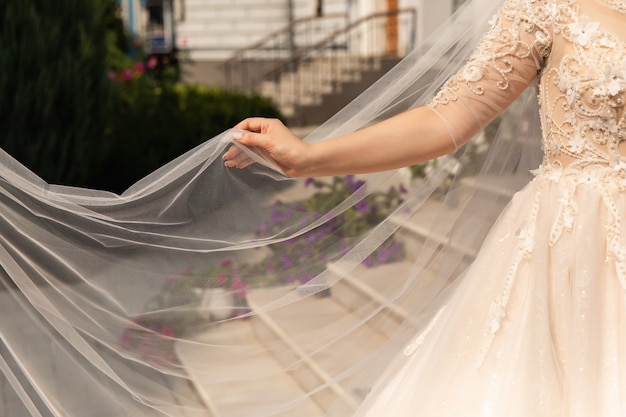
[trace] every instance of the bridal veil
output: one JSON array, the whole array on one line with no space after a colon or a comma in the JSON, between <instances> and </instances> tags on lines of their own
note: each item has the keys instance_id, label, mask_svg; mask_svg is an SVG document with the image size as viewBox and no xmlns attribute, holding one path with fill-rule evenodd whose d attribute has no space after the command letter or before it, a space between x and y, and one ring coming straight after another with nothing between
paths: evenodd
<instances>
[{"instance_id":1,"label":"bridal veil","mask_svg":"<svg viewBox=\"0 0 626 417\"><path fill-rule=\"evenodd\" d=\"M243 170L225 169L220 155L232 144L230 131L209 140L136 183L121 195L47 184L8 155L0 153L0 379L5 409L19 410L20 415L69 417L100 416L349 416L385 375L391 375L402 367L403 353L437 315L451 288L456 286L510 195L528 181L540 161L540 136L535 91L531 86L511 107L452 155L413 170L413 179L406 169L365 176L300 180L288 179L265 163ZM475 0L467 2L448 22L367 91L304 140L314 142L352 131L429 101L470 56L503 1Z\"/></svg>"}]
</instances>

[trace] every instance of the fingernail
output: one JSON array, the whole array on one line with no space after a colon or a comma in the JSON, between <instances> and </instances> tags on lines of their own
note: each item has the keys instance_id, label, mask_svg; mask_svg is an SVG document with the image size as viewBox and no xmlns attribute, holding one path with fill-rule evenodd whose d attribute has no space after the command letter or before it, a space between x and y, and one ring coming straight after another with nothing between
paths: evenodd
<instances>
[{"instance_id":1,"label":"fingernail","mask_svg":"<svg viewBox=\"0 0 626 417\"><path fill-rule=\"evenodd\" d=\"M232 138L236 140L238 140L242 139L243 135L243 133L241 132L233 132L232 134Z\"/></svg>"}]
</instances>

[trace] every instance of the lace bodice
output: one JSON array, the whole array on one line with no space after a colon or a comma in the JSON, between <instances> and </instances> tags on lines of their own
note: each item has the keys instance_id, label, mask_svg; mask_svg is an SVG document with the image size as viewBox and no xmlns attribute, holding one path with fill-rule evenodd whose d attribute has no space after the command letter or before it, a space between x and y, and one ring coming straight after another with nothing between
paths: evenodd
<instances>
[{"instance_id":1,"label":"lace bodice","mask_svg":"<svg viewBox=\"0 0 626 417\"><path fill-rule=\"evenodd\" d=\"M456 145L460 145L513 102L530 83L537 79L543 136L544 162L535 173L540 189L556 190L551 231L536 231L541 192L537 193L522 227L516 232L519 239L519 253L503 283L501 295L493 301L478 364L482 362L506 316L515 278L524 259L532 259L537 233L547 232L550 245L555 245L566 232L572 231L581 202L577 197L578 187L585 186L595 190L601 196L604 227L606 231L607 261L614 263L622 288L626 293L626 230L623 226L623 197L626 192L626 1L614 0L507 0L474 54L462 69L442 89L429 105L444 121Z\"/></svg>"},{"instance_id":2,"label":"lace bodice","mask_svg":"<svg viewBox=\"0 0 626 417\"><path fill-rule=\"evenodd\" d=\"M611 0L508 0L493 23L491 30L485 35L478 49L462 70L447 83L431 104L431 108L447 121L454 141L459 144L485 125L516 98L534 79L538 78L542 125L544 134L545 166L558 168L604 164L626 169L626 160L622 155L620 146L626 137L626 115L624 111L626 96L626 2Z\"/></svg>"}]
</instances>

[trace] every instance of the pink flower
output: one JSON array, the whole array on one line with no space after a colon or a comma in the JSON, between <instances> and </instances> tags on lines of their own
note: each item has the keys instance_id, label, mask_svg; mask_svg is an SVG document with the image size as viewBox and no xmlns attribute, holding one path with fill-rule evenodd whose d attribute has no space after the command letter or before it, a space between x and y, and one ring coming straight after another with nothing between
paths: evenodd
<instances>
[{"instance_id":1,"label":"pink flower","mask_svg":"<svg viewBox=\"0 0 626 417\"><path fill-rule=\"evenodd\" d=\"M128 81L132 79L133 74L131 70L129 69L127 69L123 71L123 76L124 80Z\"/></svg>"},{"instance_id":2,"label":"pink flower","mask_svg":"<svg viewBox=\"0 0 626 417\"><path fill-rule=\"evenodd\" d=\"M171 338L175 337L175 331L169 326L164 324L164 325L161 326L160 331L161 335L165 336L166 337Z\"/></svg>"},{"instance_id":3,"label":"pink flower","mask_svg":"<svg viewBox=\"0 0 626 417\"><path fill-rule=\"evenodd\" d=\"M249 287L247 283L245 283L239 276L232 281L231 286L231 290L234 293L235 297L241 300L246 298Z\"/></svg>"},{"instance_id":4,"label":"pink flower","mask_svg":"<svg viewBox=\"0 0 626 417\"><path fill-rule=\"evenodd\" d=\"M158 64L158 60L155 56L151 56L148 60L147 63L147 67L150 69L154 69Z\"/></svg>"},{"instance_id":5,"label":"pink flower","mask_svg":"<svg viewBox=\"0 0 626 417\"><path fill-rule=\"evenodd\" d=\"M169 275L165 277L164 280L165 283L171 283L176 281L180 279L180 276L174 275Z\"/></svg>"},{"instance_id":6,"label":"pink flower","mask_svg":"<svg viewBox=\"0 0 626 417\"><path fill-rule=\"evenodd\" d=\"M221 273L217 275L216 280L216 284L219 286L223 286L227 284L228 280L225 274Z\"/></svg>"},{"instance_id":7,"label":"pink flower","mask_svg":"<svg viewBox=\"0 0 626 417\"><path fill-rule=\"evenodd\" d=\"M142 63L136 63L135 65L134 63L133 70L137 73L143 73L145 70L145 65Z\"/></svg>"},{"instance_id":8,"label":"pink flower","mask_svg":"<svg viewBox=\"0 0 626 417\"><path fill-rule=\"evenodd\" d=\"M115 71L112 71L112 70L108 72L108 79L110 80L114 80L116 79L116 75Z\"/></svg>"},{"instance_id":9,"label":"pink flower","mask_svg":"<svg viewBox=\"0 0 626 417\"><path fill-rule=\"evenodd\" d=\"M132 346L132 330L128 328L127 328L120 337L119 344L122 349L130 349Z\"/></svg>"}]
</instances>

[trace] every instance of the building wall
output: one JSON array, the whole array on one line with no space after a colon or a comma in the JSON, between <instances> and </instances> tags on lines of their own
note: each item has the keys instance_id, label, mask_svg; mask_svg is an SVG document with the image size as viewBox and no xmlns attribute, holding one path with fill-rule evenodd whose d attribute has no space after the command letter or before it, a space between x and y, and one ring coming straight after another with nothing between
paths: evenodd
<instances>
[{"instance_id":1,"label":"building wall","mask_svg":"<svg viewBox=\"0 0 626 417\"><path fill-rule=\"evenodd\" d=\"M409 41L407 33L400 33L400 47L405 48L421 42L450 15L461 0L174 0L176 36L176 43L186 61L185 73L188 80L221 84L219 64L231 56L238 50L249 46L271 33L287 27L294 20L315 15L318 11L321 2L323 14L345 13L351 21L364 17L372 13L387 10L388 6L394 2L401 8L417 8L416 39ZM141 14L143 0L119 0L122 6L124 17L128 27L138 32L140 37L145 18ZM379 35L375 39L371 36L363 38L360 53L377 53L384 48L384 42Z\"/></svg>"}]
</instances>

